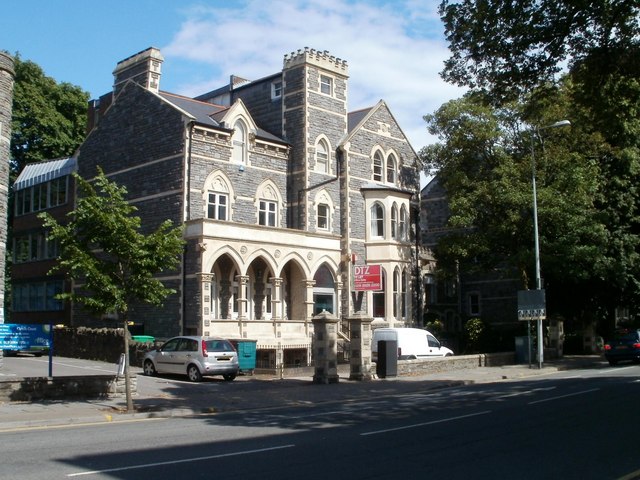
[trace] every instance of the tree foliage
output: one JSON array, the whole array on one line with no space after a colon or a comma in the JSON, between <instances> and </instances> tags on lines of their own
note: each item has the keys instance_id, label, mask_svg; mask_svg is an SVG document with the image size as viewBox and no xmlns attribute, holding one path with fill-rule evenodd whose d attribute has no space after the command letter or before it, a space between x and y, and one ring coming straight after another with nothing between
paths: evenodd
<instances>
[{"instance_id":1,"label":"tree foliage","mask_svg":"<svg viewBox=\"0 0 640 480\"><path fill-rule=\"evenodd\" d=\"M438 178L447 192L450 212L448 225L452 233L440 241L435 253L443 268L461 262L465 268L486 271L503 267L519 272L523 288L535 288L533 280L532 142L536 168L540 248L545 277L549 281L568 276L577 282L602 274L602 254L606 235L593 201L600 186L597 164L587 157L591 150L585 148L592 140L577 133L549 131L537 132L522 122L522 108L517 103L498 109L485 103L482 96L470 94L461 99L450 101L433 114L425 117L431 133L439 137L440 143L425 147L421 152L422 159L431 172L437 172ZM562 98L557 98L556 105L562 105Z\"/></svg>"},{"instance_id":2,"label":"tree foliage","mask_svg":"<svg viewBox=\"0 0 640 480\"><path fill-rule=\"evenodd\" d=\"M452 104L427 117L433 132L441 135L444 144L426 149L423 156L445 184L452 199L452 226L457 222L470 229L465 238L481 237L472 242L474 252L455 252L450 244L450 254L488 253L498 245L497 255L510 251L513 259L530 255L518 246L531 239L531 230L516 220L531 217L526 208L525 183L527 179L524 159L530 137L518 125L545 126L567 117L573 124L570 136L544 130L538 160L538 191L543 273L548 283L565 288L565 304L570 304L575 292L583 303L583 309L603 308L610 312L619 305L640 306L640 191L637 180L640 170L640 4L635 0L605 0L600 2L533 0L515 2L504 0L442 0L440 11L452 55L446 62L442 75L446 80L470 88L470 93L456 108L482 113L486 121L476 122L474 132L451 134L456 124L445 126L446 116L455 118ZM470 112L460 117L469 124ZM456 154L467 163L451 160ZM480 234L481 229L489 229L492 233ZM523 238L515 232L528 232Z\"/></svg>"},{"instance_id":3,"label":"tree foliage","mask_svg":"<svg viewBox=\"0 0 640 480\"><path fill-rule=\"evenodd\" d=\"M136 208L125 201L126 189L109 181L101 171L91 183L75 175L79 193L76 209L69 214L69 222L62 225L46 213L41 215L45 228L50 229L50 237L59 242L61 254L59 261L53 271L64 271L81 286L83 290L60 294L59 297L83 304L90 310L98 314L117 313L125 320L130 306L134 301L160 305L166 296L175 291L166 287L154 276L163 271L173 269L178 265L183 246L182 227L173 227L171 221L165 221L153 233L145 234L140 232L141 219L134 215Z\"/></svg>"},{"instance_id":4,"label":"tree foliage","mask_svg":"<svg viewBox=\"0 0 640 480\"><path fill-rule=\"evenodd\" d=\"M640 32L640 6L636 0L604 0L596 2L581 0L521 0L517 2L510 0L442 0L440 7L440 14L445 26L445 33L452 55L445 63L443 76L447 81L472 88L491 91L495 100L513 99L541 85L552 83L566 65L572 70L579 64L587 63L600 66L603 72L609 64L618 66L621 57L633 59L632 51L637 51Z\"/></svg>"},{"instance_id":5,"label":"tree foliage","mask_svg":"<svg viewBox=\"0 0 640 480\"><path fill-rule=\"evenodd\" d=\"M59 84L52 78L45 75L41 67L30 61L23 61L17 54L14 60L15 78L12 120L11 155L12 159L11 168L14 178L27 163L35 162L68 156L73 154L85 137L88 94L79 87L64 82Z\"/></svg>"}]
</instances>

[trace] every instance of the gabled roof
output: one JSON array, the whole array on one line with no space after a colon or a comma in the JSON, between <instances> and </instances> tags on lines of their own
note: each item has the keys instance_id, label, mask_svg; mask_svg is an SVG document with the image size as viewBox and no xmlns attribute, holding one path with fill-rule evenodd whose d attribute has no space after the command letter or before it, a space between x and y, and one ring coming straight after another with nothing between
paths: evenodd
<instances>
[{"instance_id":1,"label":"gabled roof","mask_svg":"<svg viewBox=\"0 0 640 480\"><path fill-rule=\"evenodd\" d=\"M66 158L48 161L33 163L26 165L16 180L13 186L14 192L61 177L68 175L77 170L77 162L75 158Z\"/></svg>"},{"instance_id":2,"label":"gabled roof","mask_svg":"<svg viewBox=\"0 0 640 480\"><path fill-rule=\"evenodd\" d=\"M417 157L418 156L398 123L384 100L380 100L375 106L368 108L352 112L348 114L348 131L346 136L340 141L340 145L343 146L348 143L357 132L366 122L373 115L381 108L386 108L396 125L400 130L407 141L409 146Z\"/></svg>"}]
</instances>

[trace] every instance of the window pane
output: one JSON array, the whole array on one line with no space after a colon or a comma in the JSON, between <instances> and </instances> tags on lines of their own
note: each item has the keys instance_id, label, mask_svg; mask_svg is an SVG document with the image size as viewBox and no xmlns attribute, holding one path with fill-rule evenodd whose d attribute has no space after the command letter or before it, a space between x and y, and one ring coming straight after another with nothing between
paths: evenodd
<instances>
[{"instance_id":1,"label":"window pane","mask_svg":"<svg viewBox=\"0 0 640 480\"><path fill-rule=\"evenodd\" d=\"M382 181L382 158L379 152L377 152L374 156L373 175L373 179L376 181Z\"/></svg>"},{"instance_id":2,"label":"window pane","mask_svg":"<svg viewBox=\"0 0 640 480\"><path fill-rule=\"evenodd\" d=\"M323 94L331 95L332 93L332 78L323 75L322 74L320 78L321 86L320 84L320 89Z\"/></svg>"},{"instance_id":3,"label":"window pane","mask_svg":"<svg viewBox=\"0 0 640 480\"><path fill-rule=\"evenodd\" d=\"M319 229L324 229L324 230L328 229L328 206L325 204L319 204L318 207L318 212L317 216L318 216L317 220Z\"/></svg>"},{"instance_id":4,"label":"window pane","mask_svg":"<svg viewBox=\"0 0 640 480\"><path fill-rule=\"evenodd\" d=\"M227 195L210 192L208 196L207 215L208 218L220 220L227 220L227 205L228 199Z\"/></svg>"},{"instance_id":5,"label":"window pane","mask_svg":"<svg viewBox=\"0 0 640 480\"><path fill-rule=\"evenodd\" d=\"M396 166L395 157L392 155L390 155L387 160L387 182L393 184L395 184L396 178Z\"/></svg>"}]
</instances>

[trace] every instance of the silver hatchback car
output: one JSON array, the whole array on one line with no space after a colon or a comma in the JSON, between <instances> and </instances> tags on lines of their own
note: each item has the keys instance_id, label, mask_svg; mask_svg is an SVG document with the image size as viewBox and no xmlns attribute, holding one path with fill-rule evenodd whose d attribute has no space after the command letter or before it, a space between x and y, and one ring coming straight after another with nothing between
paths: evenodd
<instances>
[{"instance_id":1,"label":"silver hatchback car","mask_svg":"<svg viewBox=\"0 0 640 480\"><path fill-rule=\"evenodd\" d=\"M221 338L194 336L180 336L169 339L160 347L147 353L143 360L143 371L145 375L152 376L159 373L178 374L186 374L190 380L196 382L201 381L204 376L222 375L225 380L230 381L235 379L239 370L238 356L236 350L228 340Z\"/></svg>"}]
</instances>

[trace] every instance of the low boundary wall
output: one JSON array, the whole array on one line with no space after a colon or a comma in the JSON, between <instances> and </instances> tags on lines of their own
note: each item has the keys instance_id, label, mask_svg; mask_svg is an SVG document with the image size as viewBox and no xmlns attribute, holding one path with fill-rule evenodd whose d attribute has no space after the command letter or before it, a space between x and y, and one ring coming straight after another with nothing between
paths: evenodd
<instances>
[{"instance_id":1,"label":"low boundary wall","mask_svg":"<svg viewBox=\"0 0 640 480\"><path fill-rule=\"evenodd\" d=\"M0 379L0 402L9 402L53 400L60 400L78 398L108 398L125 396L125 382L123 376L105 375L89 375L81 376L41 377ZM515 364L515 352L468 355L412 360L398 360L398 376L424 375L425 374L486 367L494 367ZM314 367L303 367L299 368L269 369L256 369L256 374L269 374L285 378L309 376L310 380L314 372ZM137 375L130 375L131 391L133 395L137 394ZM347 363L338 366L339 374L348 375L350 367ZM376 372L376 365L372 364L372 373Z\"/></svg>"},{"instance_id":2,"label":"low boundary wall","mask_svg":"<svg viewBox=\"0 0 640 480\"><path fill-rule=\"evenodd\" d=\"M119 397L124 397L126 388L124 377L111 375L90 375L84 376L39 377L0 379L0 402L25 402L47 400L62 400L74 398L89 399ZM133 374L130 379L131 391L134 396L137 392L137 377Z\"/></svg>"},{"instance_id":3,"label":"low boundary wall","mask_svg":"<svg viewBox=\"0 0 640 480\"><path fill-rule=\"evenodd\" d=\"M432 373L440 373L450 371L483 367L495 367L515 364L515 352L505 352L503 353L465 355L412 360L399 360L397 366L397 372L398 376L409 375L418 375Z\"/></svg>"}]
</instances>

